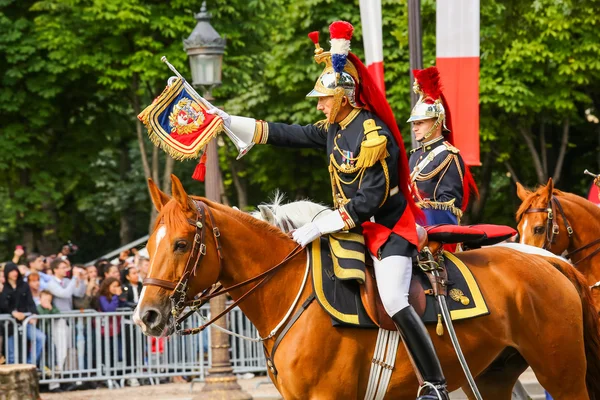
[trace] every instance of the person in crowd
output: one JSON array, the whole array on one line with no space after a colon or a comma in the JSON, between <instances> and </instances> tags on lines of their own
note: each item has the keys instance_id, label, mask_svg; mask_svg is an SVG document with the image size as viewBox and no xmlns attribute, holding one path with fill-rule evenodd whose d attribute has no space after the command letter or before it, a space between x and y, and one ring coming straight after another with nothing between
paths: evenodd
<instances>
[{"instance_id":1,"label":"person in crowd","mask_svg":"<svg viewBox=\"0 0 600 400\"><path fill-rule=\"evenodd\" d=\"M94 264L96 268L99 281L98 283L100 284L102 279L104 279L105 272L110 264L108 260L104 258L102 258L97 260Z\"/></svg>"},{"instance_id":2,"label":"person in crowd","mask_svg":"<svg viewBox=\"0 0 600 400\"><path fill-rule=\"evenodd\" d=\"M102 312L112 312L116 311L120 307L126 305L120 298L123 292L119 279L112 277L107 277L100 286L98 293L98 310Z\"/></svg>"},{"instance_id":3,"label":"person in crowd","mask_svg":"<svg viewBox=\"0 0 600 400\"><path fill-rule=\"evenodd\" d=\"M71 269L70 265L66 257L57 257L51 263L51 268L53 272L53 278L48 284L47 290L54 296L53 303L61 313L69 312L73 310L73 297L82 297L85 295L86 285L80 278L81 272L81 268L73 268L73 279L67 278L67 274ZM62 369L65 365L69 349L74 347L72 341L71 329L68 325L67 319L61 318L55 322L55 330L54 341L55 339L57 365Z\"/></svg>"},{"instance_id":4,"label":"person in crowd","mask_svg":"<svg viewBox=\"0 0 600 400\"><path fill-rule=\"evenodd\" d=\"M38 304L39 306L40 300L40 294L41 290L40 287L41 285L40 276L38 272L31 272L27 278L27 282L30 288L33 299L37 307Z\"/></svg>"},{"instance_id":5,"label":"person in crowd","mask_svg":"<svg viewBox=\"0 0 600 400\"><path fill-rule=\"evenodd\" d=\"M53 296L51 292L47 290L42 290L40 293L40 299L39 303L37 307L37 313L40 315L47 315L58 314L60 313L59 309L54 306L52 302L53 300Z\"/></svg>"},{"instance_id":6,"label":"person in crowd","mask_svg":"<svg viewBox=\"0 0 600 400\"><path fill-rule=\"evenodd\" d=\"M82 269L77 267L73 269L73 280L66 277L71 268L66 259L61 258L57 258L51 262L51 268L53 272L54 279L49 282L47 288L54 296L54 305L62 312L73 311L73 296L78 297L82 297L85 295L86 287L85 283L80 278Z\"/></svg>"},{"instance_id":7,"label":"person in crowd","mask_svg":"<svg viewBox=\"0 0 600 400\"><path fill-rule=\"evenodd\" d=\"M23 246L21 245L16 245L15 249L13 253L12 262L17 265L21 264L21 262L25 254L25 250Z\"/></svg>"},{"instance_id":8,"label":"person in crowd","mask_svg":"<svg viewBox=\"0 0 600 400\"><path fill-rule=\"evenodd\" d=\"M138 262L139 280L142 282L147 277L149 269L150 263L149 259L145 257L140 257L138 258Z\"/></svg>"},{"instance_id":9,"label":"person in crowd","mask_svg":"<svg viewBox=\"0 0 600 400\"><path fill-rule=\"evenodd\" d=\"M104 279L110 278L110 277L114 278L118 280L120 279L120 275L119 266L117 265L112 265L112 264L107 266L104 272Z\"/></svg>"},{"instance_id":10,"label":"person in crowd","mask_svg":"<svg viewBox=\"0 0 600 400\"><path fill-rule=\"evenodd\" d=\"M139 279L139 273L136 267L130 266L123 271L122 275L123 289L124 293L124 297L127 303L134 307L137 305L143 287L142 283Z\"/></svg>"},{"instance_id":11,"label":"person in crowd","mask_svg":"<svg viewBox=\"0 0 600 400\"><path fill-rule=\"evenodd\" d=\"M88 274L88 279L94 282L98 285L98 289L100 284L100 283L98 267L95 265L91 265L86 267L86 270Z\"/></svg>"},{"instance_id":12,"label":"person in crowd","mask_svg":"<svg viewBox=\"0 0 600 400\"><path fill-rule=\"evenodd\" d=\"M133 309L138 303L142 288L142 284L139 280L139 276L137 268L135 266L131 266L122 271L123 293L121 297L125 301L126 305ZM135 338L138 333L130 319L125 322L125 345L124 349L126 366L130 367L134 365L134 360L139 351L139 346ZM138 386L139 382L135 379L132 379L127 382L131 386Z\"/></svg>"},{"instance_id":13,"label":"person in crowd","mask_svg":"<svg viewBox=\"0 0 600 400\"><path fill-rule=\"evenodd\" d=\"M81 297L73 297L73 307L80 310L87 309L93 309L93 303L98 291L99 287L97 283L95 278L91 278L88 273L88 269L82 266L75 266L81 269L81 273L80 277L81 281L85 284L86 289L84 295ZM95 267L91 266L94 270L95 272Z\"/></svg>"},{"instance_id":14,"label":"person in crowd","mask_svg":"<svg viewBox=\"0 0 600 400\"><path fill-rule=\"evenodd\" d=\"M102 356L103 364L110 368L115 365L118 361L122 359L121 344L121 316L109 316L102 319L100 332L102 337L108 337L108 340L102 340ZM107 277L101 284L98 292L97 303L98 311L103 312L116 312L117 308L123 305L119 297L122 295L121 285L119 279L112 277Z\"/></svg>"},{"instance_id":15,"label":"person in crowd","mask_svg":"<svg viewBox=\"0 0 600 400\"><path fill-rule=\"evenodd\" d=\"M27 317L26 313L37 314L37 309L34 301L32 297L30 287L24 280L16 264L11 262L6 265L4 270L5 284L0 296L0 314L11 314L18 321L22 324ZM38 363L46 340L44 333L37 329L35 319L30 319L28 325L22 328L28 339L32 343L32 347L27 356L27 363ZM16 332L8 331L8 363L15 363L15 358L14 353ZM35 358L33 358L33 350L35 350ZM10 324L8 329L12 328L12 324Z\"/></svg>"},{"instance_id":16,"label":"person in crowd","mask_svg":"<svg viewBox=\"0 0 600 400\"><path fill-rule=\"evenodd\" d=\"M39 289L42 290L46 289L48 283L52 277L45 273L45 257L35 253L30 253L27 257L27 264L29 272L25 275L25 279L27 282L29 278L29 274L34 272L38 273L39 282Z\"/></svg>"}]
</instances>

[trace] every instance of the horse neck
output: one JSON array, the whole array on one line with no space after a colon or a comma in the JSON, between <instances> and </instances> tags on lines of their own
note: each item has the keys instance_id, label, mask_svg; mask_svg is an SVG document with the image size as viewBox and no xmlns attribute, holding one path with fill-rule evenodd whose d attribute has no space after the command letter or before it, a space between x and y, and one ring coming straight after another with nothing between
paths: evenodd
<instances>
[{"instance_id":1,"label":"horse neck","mask_svg":"<svg viewBox=\"0 0 600 400\"><path fill-rule=\"evenodd\" d=\"M295 249L296 244L284 235L268 229L266 224L242 224L238 223L225 227L219 227L221 231L223 262L220 280L224 287L229 287L255 277L280 263ZM244 313L252 322L262 337L267 336L283 317L293 302L301 286L306 266L306 252L302 252L284 264L269 275L263 284L241 302L239 306ZM234 301L240 298L259 283L263 278L229 292Z\"/></svg>"},{"instance_id":2,"label":"horse neck","mask_svg":"<svg viewBox=\"0 0 600 400\"><path fill-rule=\"evenodd\" d=\"M570 203L568 207L564 209L566 217L573 229L573 234L567 252L571 252L581 248L597 240L600 240L600 208L582 198L576 198L574 195L563 198ZM576 264L578 260L583 260L577 267L586 274L593 271L589 270L593 265L593 261L600 259L600 252L593 256L589 256L600 247L600 242L596 245L593 245L588 248L577 253L572 257L572 261ZM600 280L600 268L597 274Z\"/></svg>"}]
</instances>

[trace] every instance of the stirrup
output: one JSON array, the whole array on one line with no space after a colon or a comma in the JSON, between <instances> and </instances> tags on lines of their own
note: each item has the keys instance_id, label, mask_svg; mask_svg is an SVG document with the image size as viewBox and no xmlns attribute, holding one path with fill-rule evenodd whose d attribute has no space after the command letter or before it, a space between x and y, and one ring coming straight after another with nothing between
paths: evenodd
<instances>
[{"instance_id":1,"label":"stirrup","mask_svg":"<svg viewBox=\"0 0 600 400\"><path fill-rule=\"evenodd\" d=\"M425 381L419 388L417 394L417 399L421 399L421 393L423 389L428 388L432 389L433 391L423 396L422 399L427 400L429 398L433 399L432 393L434 393L437 400L445 400L449 397L442 397L442 392L447 392L446 385L444 384L440 384L436 385L430 382Z\"/></svg>"}]
</instances>

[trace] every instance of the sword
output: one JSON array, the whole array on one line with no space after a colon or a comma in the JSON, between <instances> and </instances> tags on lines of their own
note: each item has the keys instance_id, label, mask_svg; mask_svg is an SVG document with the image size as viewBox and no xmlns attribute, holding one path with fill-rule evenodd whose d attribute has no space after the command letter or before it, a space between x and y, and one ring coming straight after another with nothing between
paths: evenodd
<instances>
[{"instance_id":1,"label":"sword","mask_svg":"<svg viewBox=\"0 0 600 400\"><path fill-rule=\"evenodd\" d=\"M454 348L464 373L471 389L474 395L477 400L483 400L483 399L477 387L474 379L471 373L461 348L455 331L453 325L446 301L446 296L442 295L436 295L442 314L444 320ZM435 275L439 276L436 270Z\"/></svg>"},{"instance_id":2,"label":"sword","mask_svg":"<svg viewBox=\"0 0 600 400\"><path fill-rule=\"evenodd\" d=\"M586 169L585 168L584 174L591 176L595 178L598 178L600 175L595 174Z\"/></svg>"},{"instance_id":3,"label":"sword","mask_svg":"<svg viewBox=\"0 0 600 400\"><path fill-rule=\"evenodd\" d=\"M179 72L167 59L166 56L162 56L161 61L163 62L175 73L177 77L181 79L187 91L191 93L195 96L209 109L216 108L207 100L198 94L196 91ZM239 153L236 159L240 159L242 157L254 146L254 142L249 143L244 142L227 127L223 123L223 129L225 133L232 141L236 147L238 149Z\"/></svg>"}]
</instances>

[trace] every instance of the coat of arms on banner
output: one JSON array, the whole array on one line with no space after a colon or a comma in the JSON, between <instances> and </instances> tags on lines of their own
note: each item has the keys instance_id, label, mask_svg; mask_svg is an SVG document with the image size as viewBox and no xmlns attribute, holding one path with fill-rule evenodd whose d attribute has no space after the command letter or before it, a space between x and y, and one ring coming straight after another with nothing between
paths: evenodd
<instances>
[{"instance_id":1,"label":"coat of arms on banner","mask_svg":"<svg viewBox=\"0 0 600 400\"><path fill-rule=\"evenodd\" d=\"M138 115L138 119L147 127L149 136L153 143L161 148L177 160L193 159L199 157L205 145L223 129L223 121L219 116L207 113L208 107L193 94L186 90L184 83L181 79L176 78L165 89L151 104Z\"/></svg>"}]
</instances>

